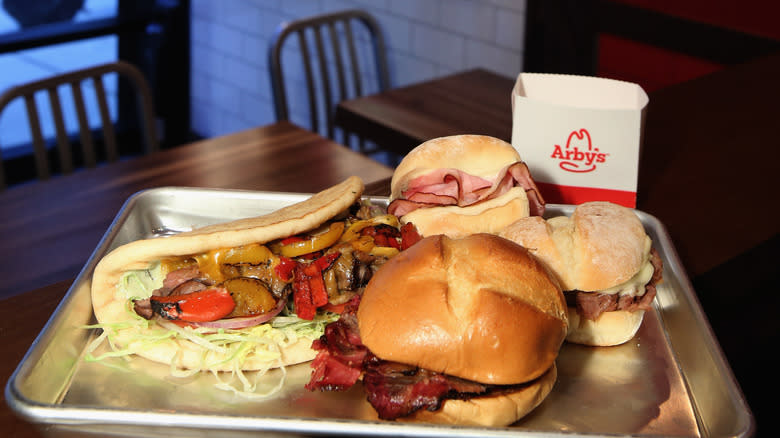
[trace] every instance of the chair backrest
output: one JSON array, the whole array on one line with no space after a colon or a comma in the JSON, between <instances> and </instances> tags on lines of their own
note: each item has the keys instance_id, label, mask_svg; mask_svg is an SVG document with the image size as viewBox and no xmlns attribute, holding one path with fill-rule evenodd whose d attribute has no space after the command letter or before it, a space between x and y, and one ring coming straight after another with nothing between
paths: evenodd
<instances>
[{"instance_id":1,"label":"chair backrest","mask_svg":"<svg viewBox=\"0 0 780 438\"><path fill-rule=\"evenodd\" d=\"M347 10L341 12L326 14L283 23L278 27L269 47L269 65L276 120L291 120L291 106L282 62L283 47L288 38L295 34L303 66L304 85L307 91L310 128L335 140L335 131L333 116L335 105L340 101L361 96L368 92L379 92L389 88L389 78L384 40L378 24L370 14L360 10ZM361 40L357 34L359 29L353 26L358 23L363 25L369 38ZM313 62L317 65L316 71L312 66ZM366 55L362 58L357 54Z\"/></svg>"},{"instance_id":2,"label":"chair backrest","mask_svg":"<svg viewBox=\"0 0 780 438\"><path fill-rule=\"evenodd\" d=\"M65 175L74 171L74 164L72 146L66 129L59 87L69 85L73 99L73 103L78 121L79 139L82 151L84 167L95 168L97 161L92 133L87 114L85 96L92 98L92 93L85 94L81 85L83 81L90 80L94 89L94 96L100 116L99 126L102 130L102 141L106 147L105 160L111 162L118 160L119 152L116 133L111 118L104 77L110 74L117 74L119 78L127 78L125 82L131 84L136 96L146 153L159 149L159 141L156 130L154 104L150 86L141 71L131 64L123 61L115 62L60 74L10 88L0 95L0 115L13 100L20 97L24 100L31 133L36 172L39 179L47 179L51 177L51 171L46 144L43 134L41 119L35 97L36 93L43 92L47 93L56 133L58 155L61 172ZM2 156L0 156L0 191L6 186L3 170Z\"/></svg>"}]
</instances>

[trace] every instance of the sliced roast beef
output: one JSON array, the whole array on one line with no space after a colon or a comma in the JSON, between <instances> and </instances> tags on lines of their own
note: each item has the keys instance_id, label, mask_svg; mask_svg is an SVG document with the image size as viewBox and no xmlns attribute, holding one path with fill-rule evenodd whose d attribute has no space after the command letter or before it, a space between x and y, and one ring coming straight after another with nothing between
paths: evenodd
<instances>
[{"instance_id":1,"label":"sliced roast beef","mask_svg":"<svg viewBox=\"0 0 780 438\"><path fill-rule=\"evenodd\" d=\"M631 312L641 310L651 310L652 302L657 292L655 285L647 284L645 293L643 295L635 296L630 296L620 297L617 306L618 310L622 310Z\"/></svg>"},{"instance_id":2,"label":"sliced roast beef","mask_svg":"<svg viewBox=\"0 0 780 438\"><path fill-rule=\"evenodd\" d=\"M183 295L200 291L208 288L213 285L213 282L200 278L192 278L194 279L187 280L181 283L172 290L171 290L169 295L172 296Z\"/></svg>"},{"instance_id":3,"label":"sliced roast beef","mask_svg":"<svg viewBox=\"0 0 780 438\"><path fill-rule=\"evenodd\" d=\"M172 294L176 294L180 295L185 293L194 292L201 289L202 284L196 280L201 275L197 265L193 264L186 267L175 270L167 274L163 281L163 286L151 292L153 296L168 296ZM133 301L134 311L140 316L146 319L150 319L155 315L149 298L144 299L138 299Z\"/></svg>"},{"instance_id":4,"label":"sliced roast beef","mask_svg":"<svg viewBox=\"0 0 780 438\"><path fill-rule=\"evenodd\" d=\"M151 301L148 297L147 299L142 299L134 300L133 303L135 313L144 318L148 320L154 316L154 312L151 305Z\"/></svg>"},{"instance_id":5,"label":"sliced roast beef","mask_svg":"<svg viewBox=\"0 0 780 438\"><path fill-rule=\"evenodd\" d=\"M161 296L167 296L173 290L183 283L195 278L200 277L200 272L197 264L193 264L186 267L175 270L168 273L163 281L163 287L159 292Z\"/></svg>"},{"instance_id":6,"label":"sliced roast beef","mask_svg":"<svg viewBox=\"0 0 780 438\"><path fill-rule=\"evenodd\" d=\"M595 320L604 312L624 310L631 312L641 310L649 310L656 293L656 284L663 279L663 264L660 256L656 249L652 247L649 260L654 269L653 275L646 286L644 294L635 296L619 296L615 294L603 294L576 290L564 292L569 307L576 307L578 314L586 319Z\"/></svg>"},{"instance_id":7,"label":"sliced roast beef","mask_svg":"<svg viewBox=\"0 0 780 438\"><path fill-rule=\"evenodd\" d=\"M597 319L602 313L617 310L618 295L614 294L605 294L590 292L586 292L575 290L565 292L567 299L567 303L571 303L570 307L575 307L577 312L581 317L592 320Z\"/></svg>"},{"instance_id":8,"label":"sliced roast beef","mask_svg":"<svg viewBox=\"0 0 780 438\"><path fill-rule=\"evenodd\" d=\"M663 278L663 262L661 256L655 248L651 248L650 258L650 262L653 266L654 272L649 284L655 285L661 282Z\"/></svg>"}]
</instances>

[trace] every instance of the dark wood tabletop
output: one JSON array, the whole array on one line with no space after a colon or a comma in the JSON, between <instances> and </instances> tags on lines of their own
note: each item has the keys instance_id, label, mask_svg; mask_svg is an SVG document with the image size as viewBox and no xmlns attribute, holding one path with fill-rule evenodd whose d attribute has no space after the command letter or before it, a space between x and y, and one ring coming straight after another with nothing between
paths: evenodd
<instances>
[{"instance_id":1,"label":"dark wood tabletop","mask_svg":"<svg viewBox=\"0 0 780 438\"><path fill-rule=\"evenodd\" d=\"M339 103L335 116L335 122L349 131L360 135L375 142L383 148L403 155L414 147L429 139L448 135L477 133L500 138L508 142L511 137L512 120L510 95L514 84L513 80L483 69L475 69L396 89L392 89L385 92Z\"/></svg>"}]
</instances>

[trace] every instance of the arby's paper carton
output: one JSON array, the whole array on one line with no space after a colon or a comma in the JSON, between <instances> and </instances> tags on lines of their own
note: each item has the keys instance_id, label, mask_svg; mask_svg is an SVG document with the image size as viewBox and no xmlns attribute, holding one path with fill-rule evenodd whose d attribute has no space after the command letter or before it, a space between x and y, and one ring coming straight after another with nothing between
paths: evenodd
<instances>
[{"instance_id":1,"label":"arby's paper carton","mask_svg":"<svg viewBox=\"0 0 780 438\"><path fill-rule=\"evenodd\" d=\"M583 202L603 200L634 208L636 203L639 158L648 96L639 85L611 79L584 76L534 73L520 73L512 92L513 125L511 142L528 166L547 203L578 204Z\"/></svg>"}]
</instances>

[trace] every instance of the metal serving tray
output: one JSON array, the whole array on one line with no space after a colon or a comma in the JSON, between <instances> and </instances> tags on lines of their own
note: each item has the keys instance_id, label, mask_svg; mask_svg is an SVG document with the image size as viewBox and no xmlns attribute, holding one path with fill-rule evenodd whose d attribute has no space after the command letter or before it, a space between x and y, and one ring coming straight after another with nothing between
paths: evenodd
<instances>
[{"instance_id":1,"label":"metal serving tray","mask_svg":"<svg viewBox=\"0 0 780 438\"><path fill-rule=\"evenodd\" d=\"M622 346L594 348L564 343L558 359L559 378L549 397L533 412L509 428L454 427L377 421L359 385L343 393L309 392L303 388L310 371L308 363L288 368L282 391L268 399L248 400L213 387L213 376L206 373L193 378L170 378L167 367L141 358L91 363L82 360L83 351L96 332L82 327L94 321L90 298L91 274L98 260L111 249L132 240L181 231L218 222L263 214L309 197L305 194L174 188L143 190L128 199L59 306L6 385L6 400L17 414L36 424L50 436L144 436L148 437L203 436L241 437L258 435L296 435L464 436L626 436L743 437L754 433L754 419L704 315L664 226L654 217L637 211L664 261L664 282L659 286L654 311L648 311L637 337ZM570 214L574 206L548 205L548 215ZM271 373L260 378L272 386L281 373ZM387 198L370 198L386 205Z\"/></svg>"}]
</instances>

